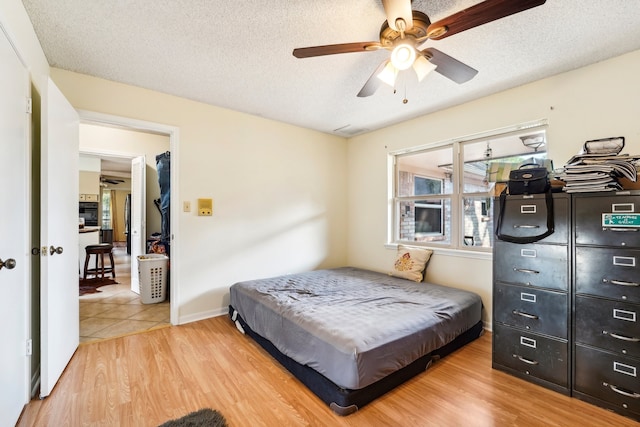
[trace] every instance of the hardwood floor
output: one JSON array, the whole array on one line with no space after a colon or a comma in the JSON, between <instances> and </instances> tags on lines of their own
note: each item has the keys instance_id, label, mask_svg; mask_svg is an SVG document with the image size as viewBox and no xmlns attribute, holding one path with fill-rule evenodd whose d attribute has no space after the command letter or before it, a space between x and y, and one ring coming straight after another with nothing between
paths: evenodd
<instances>
[{"instance_id":1,"label":"hardwood floor","mask_svg":"<svg viewBox=\"0 0 640 427\"><path fill-rule=\"evenodd\" d=\"M25 409L17 426L154 426L204 407L220 410L231 426L553 426L636 426L640 424L600 408L528 383L491 368L491 335L487 333L479 339L434 364L426 373L421 374L349 416L341 417L334 413L248 337L241 335L226 315L180 326L167 327L136 334L81 345L50 396L43 401L33 400Z\"/></svg>"}]
</instances>

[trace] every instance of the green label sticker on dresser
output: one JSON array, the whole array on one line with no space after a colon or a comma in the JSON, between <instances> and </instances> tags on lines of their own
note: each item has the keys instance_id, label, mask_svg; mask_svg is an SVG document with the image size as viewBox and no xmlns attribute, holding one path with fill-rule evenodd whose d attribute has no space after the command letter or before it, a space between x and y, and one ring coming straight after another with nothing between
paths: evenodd
<instances>
[{"instance_id":1,"label":"green label sticker on dresser","mask_svg":"<svg viewBox=\"0 0 640 427\"><path fill-rule=\"evenodd\" d=\"M602 213L602 227L640 227L640 213Z\"/></svg>"}]
</instances>

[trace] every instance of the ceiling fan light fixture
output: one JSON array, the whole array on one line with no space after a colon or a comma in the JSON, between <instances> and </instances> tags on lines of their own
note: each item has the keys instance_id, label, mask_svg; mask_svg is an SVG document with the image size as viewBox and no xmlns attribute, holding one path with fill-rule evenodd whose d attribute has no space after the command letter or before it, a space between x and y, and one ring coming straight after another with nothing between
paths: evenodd
<instances>
[{"instance_id":1,"label":"ceiling fan light fixture","mask_svg":"<svg viewBox=\"0 0 640 427\"><path fill-rule=\"evenodd\" d=\"M533 149L536 153L539 148L545 146L546 142L544 135L538 134L522 136L520 138L524 146Z\"/></svg>"},{"instance_id":2,"label":"ceiling fan light fixture","mask_svg":"<svg viewBox=\"0 0 640 427\"><path fill-rule=\"evenodd\" d=\"M417 56L415 48L411 44L404 42L406 43L400 43L393 48L391 55L391 62L396 69L400 70L405 70L412 66Z\"/></svg>"},{"instance_id":3,"label":"ceiling fan light fixture","mask_svg":"<svg viewBox=\"0 0 640 427\"><path fill-rule=\"evenodd\" d=\"M417 76L419 83L431 72L437 68L437 66L421 55L419 55L413 64L413 68Z\"/></svg>"},{"instance_id":4,"label":"ceiling fan light fixture","mask_svg":"<svg viewBox=\"0 0 640 427\"><path fill-rule=\"evenodd\" d=\"M413 67L419 81L423 80L433 68L432 64L436 66L438 73L458 84L462 84L473 78L479 71L435 49L426 46L428 40L439 40L512 15L543 5L546 0L486 0L478 2L474 5L434 22L424 13L413 9L411 0L382 0L386 20L380 28L380 41L345 43L297 48L292 53L297 58L304 58L385 49L391 51L390 60L380 63L357 95L359 97L370 97L377 89L381 81L394 86L399 71Z\"/></svg>"},{"instance_id":5,"label":"ceiling fan light fixture","mask_svg":"<svg viewBox=\"0 0 640 427\"><path fill-rule=\"evenodd\" d=\"M377 78L386 84L392 87L395 85L395 81L399 72L397 68L393 65L391 61L387 61L385 65L381 71L377 74Z\"/></svg>"}]
</instances>

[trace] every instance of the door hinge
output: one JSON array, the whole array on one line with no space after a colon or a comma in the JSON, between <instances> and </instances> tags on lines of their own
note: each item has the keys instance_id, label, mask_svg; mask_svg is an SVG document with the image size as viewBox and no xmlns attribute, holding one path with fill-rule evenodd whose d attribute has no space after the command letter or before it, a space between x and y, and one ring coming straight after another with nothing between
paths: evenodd
<instances>
[{"instance_id":1,"label":"door hinge","mask_svg":"<svg viewBox=\"0 0 640 427\"><path fill-rule=\"evenodd\" d=\"M31 356L33 351L32 344L32 339L28 339L26 343L26 354L27 356Z\"/></svg>"},{"instance_id":2,"label":"door hinge","mask_svg":"<svg viewBox=\"0 0 640 427\"><path fill-rule=\"evenodd\" d=\"M26 101L26 113L28 114L32 114L32 98L28 97Z\"/></svg>"}]
</instances>

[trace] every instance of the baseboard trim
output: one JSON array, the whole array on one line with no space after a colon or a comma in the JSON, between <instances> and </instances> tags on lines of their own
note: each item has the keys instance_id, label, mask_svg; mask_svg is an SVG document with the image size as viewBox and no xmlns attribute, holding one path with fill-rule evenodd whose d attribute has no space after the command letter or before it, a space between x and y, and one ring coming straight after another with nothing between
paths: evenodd
<instances>
[{"instance_id":1,"label":"baseboard trim","mask_svg":"<svg viewBox=\"0 0 640 427\"><path fill-rule=\"evenodd\" d=\"M179 316L178 325L190 323L197 321L203 320L228 314L228 308L220 308L218 309L205 311L203 312L195 313L183 316Z\"/></svg>"}]
</instances>

